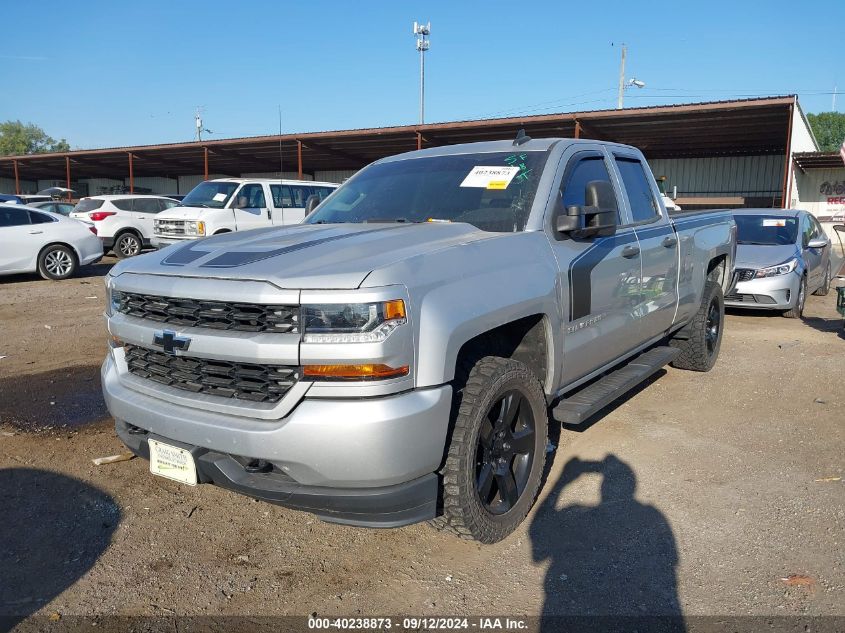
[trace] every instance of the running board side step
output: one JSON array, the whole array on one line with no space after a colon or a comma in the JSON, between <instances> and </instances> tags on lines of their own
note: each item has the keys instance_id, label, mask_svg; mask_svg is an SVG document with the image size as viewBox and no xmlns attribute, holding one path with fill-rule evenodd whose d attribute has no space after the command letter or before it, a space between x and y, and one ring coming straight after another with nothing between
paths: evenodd
<instances>
[{"instance_id":1,"label":"running board side step","mask_svg":"<svg viewBox=\"0 0 845 633\"><path fill-rule=\"evenodd\" d=\"M553 418L561 423L574 425L581 424L597 412L620 397L676 358L681 351L677 348L659 345L633 358L624 365L560 401L552 411Z\"/></svg>"}]
</instances>

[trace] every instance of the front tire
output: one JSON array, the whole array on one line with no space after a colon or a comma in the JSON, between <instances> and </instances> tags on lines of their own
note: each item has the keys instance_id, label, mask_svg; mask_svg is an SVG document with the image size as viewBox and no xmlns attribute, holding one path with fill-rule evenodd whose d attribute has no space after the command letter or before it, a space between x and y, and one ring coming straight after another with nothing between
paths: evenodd
<instances>
[{"instance_id":1,"label":"front tire","mask_svg":"<svg viewBox=\"0 0 845 633\"><path fill-rule=\"evenodd\" d=\"M548 424L546 401L540 383L534 374L522 362L487 355L474 364L459 391L453 406L453 430L446 460L442 472L442 516L434 521L434 526L464 538L489 544L501 541L517 528L526 516L536 498L545 464Z\"/></svg>"},{"instance_id":2,"label":"front tire","mask_svg":"<svg viewBox=\"0 0 845 633\"><path fill-rule=\"evenodd\" d=\"M129 232L125 232L118 235L112 250L116 256L121 259L135 256L141 253L142 247L142 242L140 237L133 233Z\"/></svg>"},{"instance_id":3,"label":"front tire","mask_svg":"<svg viewBox=\"0 0 845 633\"><path fill-rule=\"evenodd\" d=\"M724 301L722 287L714 281L706 281L701 305L689 324L683 328L681 332L686 338L677 337L669 341L670 346L680 349L680 353L672 363L673 367L688 370L704 372L709 371L714 365L718 357L721 343L724 319Z\"/></svg>"},{"instance_id":4,"label":"front tire","mask_svg":"<svg viewBox=\"0 0 845 633\"><path fill-rule=\"evenodd\" d=\"M829 293L831 285L831 266L830 261L826 267L824 279L822 284L813 294L817 296L827 296Z\"/></svg>"},{"instance_id":5,"label":"front tire","mask_svg":"<svg viewBox=\"0 0 845 633\"><path fill-rule=\"evenodd\" d=\"M75 252L70 248L64 245L53 245L46 248L39 254L38 261L38 272L44 279L53 280L62 280L71 277L76 271L78 267L78 261Z\"/></svg>"},{"instance_id":6,"label":"front tire","mask_svg":"<svg viewBox=\"0 0 845 633\"><path fill-rule=\"evenodd\" d=\"M783 313L783 316L787 318L801 318L804 310L807 291L807 276L802 277L802 278L795 304L792 308Z\"/></svg>"}]
</instances>

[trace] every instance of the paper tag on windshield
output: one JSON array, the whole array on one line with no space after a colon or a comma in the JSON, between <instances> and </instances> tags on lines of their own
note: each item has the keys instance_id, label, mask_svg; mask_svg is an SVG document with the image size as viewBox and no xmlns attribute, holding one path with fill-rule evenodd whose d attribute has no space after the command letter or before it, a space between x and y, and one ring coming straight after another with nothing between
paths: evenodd
<instances>
[{"instance_id":1,"label":"paper tag on windshield","mask_svg":"<svg viewBox=\"0 0 845 633\"><path fill-rule=\"evenodd\" d=\"M519 167L501 166L475 166L461 183L460 187L467 187L493 189L506 189L512 180L519 171Z\"/></svg>"},{"instance_id":2,"label":"paper tag on windshield","mask_svg":"<svg viewBox=\"0 0 845 633\"><path fill-rule=\"evenodd\" d=\"M786 227L786 220L782 219L763 219L762 224L765 227Z\"/></svg>"},{"instance_id":3,"label":"paper tag on windshield","mask_svg":"<svg viewBox=\"0 0 845 633\"><path fill-rule=\"evenodd\" d=\"M213 196L213 200L218 202L222 202L226 200L227 196L225 193L218 193Z\"/></svg>"}]
</instances>

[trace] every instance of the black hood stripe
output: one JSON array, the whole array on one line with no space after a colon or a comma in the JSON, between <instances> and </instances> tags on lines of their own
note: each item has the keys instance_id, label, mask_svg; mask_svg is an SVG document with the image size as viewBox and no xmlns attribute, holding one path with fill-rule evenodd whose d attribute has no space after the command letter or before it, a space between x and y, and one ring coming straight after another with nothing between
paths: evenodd
<instances>
[{"instance_id":1,"label":"black hood stripe","mask_svg":"<svg viewBox=\"0 0 845 633\"><path fill-rule=\"evenodd\" d=\"M355 236L401 228L405 225L399 225L368 230L352 232L301 242L267 251L229 251L215 257L209 261L199 266L202 268L229 268L247 265L314 246ZM201 251L193 249L193 244L177 251L160 262L164 265L175 266L185 265L209 254L214 251Z\"/></svg>"}]
</instances>

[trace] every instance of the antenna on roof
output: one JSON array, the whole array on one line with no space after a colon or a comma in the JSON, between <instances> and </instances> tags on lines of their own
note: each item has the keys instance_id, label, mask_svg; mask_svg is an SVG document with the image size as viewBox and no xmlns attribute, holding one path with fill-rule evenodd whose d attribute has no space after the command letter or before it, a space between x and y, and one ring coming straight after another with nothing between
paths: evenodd
<instances>
[{"instance_id":1,"label":"antenna on roof","mask_svg":"<svg viewBox=\"0 0 845 633\"><path fill-rule=\"evenodd\" d=\"M283 178L283 164L282 141L282 116L281 107L279 103L278 107L279 127L279 150L280 170L279 175L281 184Z\"/></svg>"},{"instance_id":2,"label":"antenna on roof","mask_svg":"<svg viewBox=\"0 0 845 633\"><path fill-rule=\"evenodd\" d=\"M518 146L523 144L531 140L531 137L527 135L524 128L519 130L515 139L513 142L513 146Z\"/></svg>"}]
</instances>

